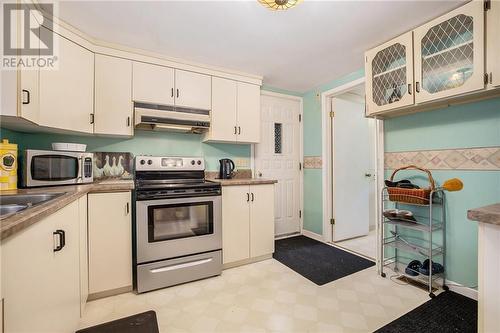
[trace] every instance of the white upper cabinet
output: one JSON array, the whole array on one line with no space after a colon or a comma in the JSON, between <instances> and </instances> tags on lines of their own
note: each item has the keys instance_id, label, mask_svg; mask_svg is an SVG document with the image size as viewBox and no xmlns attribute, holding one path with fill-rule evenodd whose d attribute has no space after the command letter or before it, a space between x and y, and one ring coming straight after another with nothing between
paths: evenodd
<instances>
[{"instance_id":1,"label":"white upper cabinet","mask_svg":"<svg viewBox=\"0 0 500 333\"><path fill-rule=\"evenodd\" d=\"M260 86L217 77L212 77L212 100L211 121L210 130L204 137L204 141L234 142L237 143L258 143L260 140Z\"/></svg>"},{"instance_id":2,"label":"white upper cabinet","mask_svg":"<svg viewBox=\"0 0 500 333\"><path fill-rule=\"evenodd\" d=\"M492 1L488 4L491 6L486 15L487 26L487 42L486 46L487 52L487 62L488 84L491 86L500 86L500 1Z\"/></svg>"},{"instance_id":3,"label":"white upper cabinet","mask_svg":"<svg viewBox=\"0 0 500 333\"><path fill-rule=\"evenodd\" d=\"M162 105L172 105L197 109L211 110L211 77L207 75L197 73L174 69L167 67L138 62L133 62L133 101Z\"/></svg>"},{"instance_id":4,"label":"white upper cabinet","mask_svg":"<svg viewBox=\"0 0 500 333\"><path fill-rule=\"evenodd\" d=\"M232 80L216 77L212 77L212 100L211 123L208 135L212 141L222 141L235 142L237 139L237 82Z\"/></svg>"},{"instance_id":5,"label":"white upper cabinet","mask_svg":"<svg viewBox=\"0 0 500 333\"><path fill-rule=\"evenodd\" d=\"M175 105L177 106L198 109L211 110L211 77L207 75L181 70L175 70Z\"/></svg>"},{"instance_id":6,"label":"white upper cabinet","mask_svg":"<svg viewBox=\"0 0 500 333\"><path fill-rule=\"evenodd\" d=\"M167 67L138 62L133 62L133 101L140 102L163 105L174 105L174 69Z\"/></svg>"},{"instance_id":7,"label":"white upper cabinet","mask_svg":"<svg viewBox=\"0 0 500 333\"><path fill-rule=\"evenodd\" d=\"M418 103L470 92L484 88L484 75L485 71L484 60L484 3L480 1L473 1L414 30L415 48L415 76L416 102Z\"/></svg>"},{"instance_id":8,"label":"white upper cabinet","mask_svg":"<svg viewBox=\"0 0 500 333\"><path fill-rule=\"evenodd\" d=\"M78 132L93 133L93 126L92 121L93 115L94 93L94 54L88 50L73 42L52 32L42 26L40 30L42 34L53 34L55 42L59 51L57 64L58 70L41 70L39 86L40 94L40 104L39 125Z\"/></svg>"},{"instance_id":9,"label":"white upper cabinet","mask_svg":"<svg viewBox=\"0 0 500 333\"><path fill-rule=\"evenodd\" d=\"M366 52L365 57L366 85L365 84L367 115L414 104L413 73L413 32L408 32L384 44Z\"/></svg>"},{"instance_id":10,"label":"white upper cabinet","mask_svg":"<svg viewBox=\"0 0 500 333\"><path fill-rule=\"evenodd\" d=\"M96 54L95 57L95 105L94 128L94 133L106 135L124 135L129 136L133 135L132 116L133 112L132 93L132 61L120 58Z\"/></svg>"},{"instance_id":11,"label":"white upper cabinet","mask_svg":"<svg viewBox=\"0 0 500 333\"><path fill-rule=\"evenodd\" d=\"M238 143L258 143L260 140L260 87L256 85L239 82L237 84L237 96L238 94L237 103Z\"/></svg>"}]
</instances>

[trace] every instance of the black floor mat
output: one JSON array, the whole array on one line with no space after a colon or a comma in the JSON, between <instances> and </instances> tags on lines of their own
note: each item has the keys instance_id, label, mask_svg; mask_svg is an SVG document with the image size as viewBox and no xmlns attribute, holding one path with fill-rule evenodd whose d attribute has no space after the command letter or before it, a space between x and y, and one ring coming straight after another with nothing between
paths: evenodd
<instances>
[{"instance_id":1,"label":"black floor mat","mask_svg":"<svg viewBox=\"0 0 500 333\"><path fill-rule=\"evenodd\" d=\"M275 251L273 255L274 258L290 268L318 285L322 285L362 270L375 265L375 263L371 261L339 249L304 236L296 236L275 241Z\"/></svg>"},{"instance_id":2,"label":"black floor mat","mask_svg":"<svg viewBox=\"0 0 500 333\"><path fill-rule=\"evenodd\" d=\"M399 318L376 331L376 333L425 332L461 332L459 333L477 332L478 308L477 301L453 292L449 291L442 293L420 306Z\"/></svg>"},{"instance_id":3,"label":"black floor mat","mask_svg":"<svg viewBox=\"0 0 500 333\"><path fill-rule=\"evenodd\" d=\"M153 311L148 311L146 312L123 318L113 321L95 326L83 329L76 332L77 333L147 333L159 333L159 330L157 322L156 313Z\"/></svg>"}]
</instances>

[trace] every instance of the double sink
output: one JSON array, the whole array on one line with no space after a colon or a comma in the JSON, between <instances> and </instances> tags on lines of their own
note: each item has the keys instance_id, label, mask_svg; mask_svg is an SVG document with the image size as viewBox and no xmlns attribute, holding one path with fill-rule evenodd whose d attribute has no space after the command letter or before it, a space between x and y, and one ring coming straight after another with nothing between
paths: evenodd
<instances>
[{"instance_id":1,"label":"double sink","mask_svg":"<svg viewBox=\"0 0 500 333\"><path fill-rule=\"evenodd\" d=\"M36 206L45 203L58 197L64 194L64 192L60 193L46 193L26 194L4 195L0 195L0 219L10 215L21 211L30 207Z\"/></svg>"}]
</instances>

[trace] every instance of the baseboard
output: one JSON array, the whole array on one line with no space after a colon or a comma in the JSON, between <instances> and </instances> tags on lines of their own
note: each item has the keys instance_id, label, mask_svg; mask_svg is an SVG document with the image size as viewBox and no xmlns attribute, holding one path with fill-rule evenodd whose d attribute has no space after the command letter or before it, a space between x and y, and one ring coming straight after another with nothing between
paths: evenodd
<instances>
[{"instance_id":1,"label":"baseboard","mask_svg":"<svg viewBox=\"0 0 500 333\"><path fill-rule=\"evenodd\" d=\"M299 232L295 232L293 233L278 235L275 236L275 240L285 239L288 238L295 237L301 235L301 233Z\"/></svg>"},{"instance_id":2,"label":"baseboard","mask_svg":"<svg viewBox=\"0 0 500 333\"><path fill-rule=\"evenodd\" d=\"M302 235L313 239L322 242L324 242L323 236L313 232L303 229L302 231Z\"/></svg>"},{"instance_id":3,"label":"baseboard","mask_svg":"<svg viewBox=\"0 0 500 333\"><path fill-rule=\"evenodd\" d=\"M98 299L116 295L130 292L133 290L133 286L127 286L123 287L110 290L94 293L88 295L87 301L92 301Z\"/></svg>"},{"instance_id":4,"label":"baseboard","mask_svg":"<svg viewBox=\"0 0 500 333\"><path fill-rule=\"evenodd\" d=\"M477 301L478 299L478 292L476 289L464 286L458 283L454 282L455 281L446 280L446 284L449 288L452 291Z\"/></svg>"},{"instance_id":5,"label":"baseboard","mask_svg":"<svg viewBox=\"0 0 500 333\"><path fill-rule=\"evenodd\" d=\"M268 254L256 257L244 259L239 261L223 264L223 270L236 267L253 263L265 260L271 259L273 254L271 253L272 254Z\"/></svg>"}]
</instances>

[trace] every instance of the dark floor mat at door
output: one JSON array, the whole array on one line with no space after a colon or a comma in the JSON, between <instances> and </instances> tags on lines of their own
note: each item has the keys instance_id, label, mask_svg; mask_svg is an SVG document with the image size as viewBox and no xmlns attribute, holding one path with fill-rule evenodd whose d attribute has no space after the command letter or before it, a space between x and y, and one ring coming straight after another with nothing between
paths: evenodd
<instances>
[{"instance_id":1,"label":"dark floor mat at door","mask_svg":"<svg viewBox=\"0 0 500 333\"><path fill-rule=\"evenodd\" d=\"M477 332L478 308L477 301L453 292L449 291L442 293L413 310L399 318L376 331L376 333L425 332L453 332L468 333Z\"/></svg>"},{"instance_id":2,"label":"dark floor mat at door","mask_svg":"<svg viewBox=\"0 0 500 333\"><path fill-rule=\"evenodd\" d=\"M366 259L304 236L296 236L275 241L275 249L274 258L311 281L318 285L322 285L362 270L375 265L375 263Z\"/></svg>"},{"instance_id":3,"label":"dark floor mat at door","mask_svg":"<svg viewBox=\"0 0 500 333\"><path fill-rule=\"evenodd\" d=\"M156 313L153 311L148 311L143 313L142 313L120 319L95 326L83 329L76 332L77 333L147 333L159 333L159 330L157 322Z\"/></svg>"}]
</instances>

